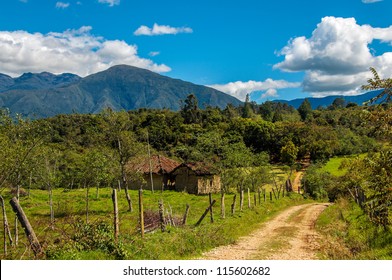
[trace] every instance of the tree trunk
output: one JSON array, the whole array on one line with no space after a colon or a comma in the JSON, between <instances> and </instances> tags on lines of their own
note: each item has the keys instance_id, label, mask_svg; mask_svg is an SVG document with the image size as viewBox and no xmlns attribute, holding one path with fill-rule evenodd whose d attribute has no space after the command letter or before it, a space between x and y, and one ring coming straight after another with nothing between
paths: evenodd
<instances>
[{"instance_id":1,"label":"tree trunk","mask_svg":"<svg viewBox=\"0 0 392 280\"><path fill-rule=\"evenodd\" d=\"M40 244L36 236L34 231L29 222L26 215L25 214L16 197L15 197L11 199L10 203L14 212L15 212L23 228L30 243L30 245L35 255L36 256L42 252L42 249Z\"/></svg>"}]
</instances>

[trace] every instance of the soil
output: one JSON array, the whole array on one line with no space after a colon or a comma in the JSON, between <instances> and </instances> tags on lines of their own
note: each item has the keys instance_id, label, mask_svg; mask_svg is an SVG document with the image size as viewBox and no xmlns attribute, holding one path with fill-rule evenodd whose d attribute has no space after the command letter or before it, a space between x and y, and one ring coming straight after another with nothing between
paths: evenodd
<instances>
[{"instance_id":1,"label":"soil","mask_svg":"<svg viewBox=\"0 0 392 280\"><path fill-rule=\"evenodd\" d=\"M208 252L204 253L200 259L209 260L251 260L260 259L283 260L308 260L317 259L317 250L319 246L320 235L315 231L315 223L318 217L324 209L330 205L327 203L314 203L290 207L275 217L264 224L258 229L248 236L240 238L236 243L226 246L218 247Z\"/></svg>"}]
</instances>

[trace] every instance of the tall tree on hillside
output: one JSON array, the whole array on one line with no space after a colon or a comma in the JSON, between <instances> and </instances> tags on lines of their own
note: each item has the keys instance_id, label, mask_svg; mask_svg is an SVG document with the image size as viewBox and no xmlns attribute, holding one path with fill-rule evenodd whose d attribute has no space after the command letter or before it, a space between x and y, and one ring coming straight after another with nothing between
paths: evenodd
<instances>
[{"instance_id":1,"label":"tall tree on hillside","mask_svg":"<svg viewBox=\"0 0 392 280\"><path fill-rule=\"evenodd\" d=\"M306 97L305 99L300 106L299 105L298 111L300 115L302 120L304 121L308 119L311 115L312 114L312 110L311 105L308 99Z\"/></svg>"},{"instance_id":2,"label":"tall tree on hillside","mask_svg":"<svg viewBox=\"0 0 392 280\"><path fill-rule=\"evenodd\" d=\"M367 103L373 103L379 100L379 101L387 103L392 101L392 78L381 79L374 67L370 67L370 71L372 72L373 76L374 77L367 80L368 84L361 87L364 90L372 90L383 89L383 91L381 92L375 97L369 100Z\"/></svg>"},{"instance_id":3,"label":"tall tree on hillside","mask_svg":"<svg viewBox=\"0 0 392 280\"><path fill-rule=\"evenodd\" d=\"M244 105L242 112L242 117L245 118L251 118L253 115L254 114L251 103L250 102L250 97L247 93Z\"/></svg>"},{"instance_id":4,"label":"tall tree on hillside","mask_svg":"<svg viewBox=\"0 0 392 280\"><path fill-rule=\"evenodd\" d=\"M181 109L181 115L184 119L184 122L188 124L195 123L199 123L200 119L200 111L199 109L197 97L193 94L189 94L185 100L183 105Z\"/></svg>"}]
</instances>

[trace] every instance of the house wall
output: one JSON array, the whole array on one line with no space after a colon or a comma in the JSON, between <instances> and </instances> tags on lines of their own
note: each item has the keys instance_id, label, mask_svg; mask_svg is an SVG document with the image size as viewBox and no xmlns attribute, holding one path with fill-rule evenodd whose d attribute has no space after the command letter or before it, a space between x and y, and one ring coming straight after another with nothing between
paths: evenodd
<instances>
[{"instance_id":1,"label":"house wall","mask_svg":"<svg viewBox=\"0 0 392 280\"><path fill-rule=\"evenodd\" d=\"M207 175L203 176L199 176L198 179L198 190L197 194L207 194L211 192L212 193L216 193L220 192L221 187L220 180L220 176L216 175Z\"/></svg>"},{"instance_id":2,"label":"house wall","mask_svg":"<svg viewBox=\"0 0 392 280\"><path fill-rule=\"evenodd\" d=\"M175 190L178 191L182 192L183 191L192 194L197 194L198 183L198 179L193 172L192 172L186 167L181 167L176 170L175 175L176 175L175 182Z\"/></svg>"},{"instance_id":3,"label":"house wall","mask_svg":"<svg viewBox=\"0 0 392 280\"><path fill-rule=\"evenodd\" d=\"M194 172L190 170L186 167L181 167L176 170L175 175L176 173L175 184L175 189L178 191L184 191L191 194L201 194L216 193L220 191L220 176L216 175L210 175L196 176Z\"/></svg>"},{"instance_id":4,"label":"house wall","mask_svg":"<svg viewBox=\"0 0 392 280\"><path fill-rule=\"evenodd\" d=\"M130 182L129 185L129 189L134 190L139 190L141 185L143 186L143 189L147 190L151 190L151 179L149 174L143 174L143 176L144 182ZM162 175L154 174L152 175L153 179L153 184L154 190L161 190L162 188L163 177Z\"/></svg>"}]
</instances>

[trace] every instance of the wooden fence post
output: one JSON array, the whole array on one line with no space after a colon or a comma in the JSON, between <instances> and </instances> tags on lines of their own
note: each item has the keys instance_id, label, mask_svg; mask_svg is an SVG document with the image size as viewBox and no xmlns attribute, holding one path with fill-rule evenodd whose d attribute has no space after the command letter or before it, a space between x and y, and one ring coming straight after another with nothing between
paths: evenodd
<instances>
[{"instance_id":1,"label":"wooden fence post","mask_svg":"<svg viewBox=\"0 0 392 280\"><path fill-rule=\"evenodd\" d=\"M233 198L233 202L231 206L231 212L233 216L235 212L236 203L236 199L237 195L235 194Z\"/></svg>"},{"instance_id":2,"label":"wooden fence post","mask_svg":"<svg viewBox=\"0 0 392 280\"><path fill-rule=\"evenodd\" d=\"M115 241L117 244L119 233L119 225L118 208L117 191L116 189L113 189L112 195L112 199L114 211L113 210L114 216L114 235Z\"/></svg>"},{"instance_id":3,"label":"wooden fence post","mask_svg":"<svg viewBox=\"0 0 392 280\"><path fill-rule=\"evenodd\" d=\"M144 217L143 200L143 190L141 189L139 189L139 220L141 233L141 237L144 238Z\"/></svg>"},{"instance_id":4,"label":"wooden fence post","mask_svg":"<svg viewBox=\"0 0 392 280\"><path fill-rule=\"evenodd\" d=\"M247 191L248 201L248 207L250 210L251 206L251 201L250 190L248 187Z\"/></svg>"},{"instance_id":5,"label":"wooden fence post","mask_svg":"<svg viewBox=\"0 0 392 280\"><path fill-rule=\"evenodd\" d=\"M13 243L11 232L9 226L7 217L6 212L4 201L3 197L0 194L0 201L2 208L3 219L4 235L4 255L7 256L7 236L8 236L11 245L12 247Z\"/></svg>"},{"instance_id":6,"label":"wooden fence post","mask_svg":"<svg viewBox=\"0 0 392 280\"><path fill-rule=\"evenodd\" d=\"M240 195L240 211L243 211L244 195L244 192L241 188Z\"/></svg>"},{"instance_id":7,"label":"wooden fence post","mask_svg":"<svg viewBox=\"0 0 392 280\"><path fill-rule=\"evenodd\" d=\"M210 210L210 208L212 208L216 201L217 200L213 200L211 204L209 206L205 211L201 217L195 225L195 226L199 226L200 224L203 220Z\"/></svg>"},{"instance_id":8,"label":"wooden fence post","mask_svg":"<svg viewBox=\"0 0 392 280\"><path fill-rule=\"evenodd\" d=\"M221 197L221 218L224 219L225 219L225 194L222 190Z\"/></svg>"},{"instance_id":9,"label":"wooden fence post","mask_svg":"<svg viewBox=\"0 0 392 280\"><path fill-rule=\"evenodd\" d=\"M160 222L161 232L165 232L165 226L164 211L164 207L162 198L159 202L159 214Z\"/></svg>"},{"instance_id":10,"label":"wooden fence post","mask_svg":"<svg viewBox=\"0 0 392 280\"><path fill-rule=\"evenodd\" d=\"M36 256L42 252L42 249L40 244L36 236L34 231L29 222L26 215L25 214L16 197L13 197L10 202L11 205L13 210L16 214L18 219L22 226L30 243L32 249L35 255Z\"/></svg>"},{"instance_id":11,"label":"wooden fence post","mask_svg":"<svg viewBox=\"0 0 392 280\"><path fill-rule=\"evenodd\" d=\"M214 222L213 211L212 207L210 207L210 220L212 224ZM209 196L209 203L211 206L212 200L212 195L210 191Z\"/></svg>"},{"instance_id":12,"label":"wooden fence post","mask_svg":"<svg viewBox=\"0 0 392 280\"><path fill-rule=\"evenodd\" d=\"M187 219L189 214L190 206L188 203L186 206L186 210L184 215L182 224L185 225L186 225Z\"/></svg>"},{"instance_id":13,"label":"wooden fence post","mask_svg":"<svg viewBox=\"0 0 392 280\"><path fill-rule=\"evenodd\" d=\"M272 192L270 190L270 201L272 201Z\"/></svg>"},{"instance_id":14,"label":"wooden fence post","mask_svg":"<svg viewBox=\"0 0 392 280\"><path fill-rule=\"evenodd\" d=\"M258 206L257 205L257 197L255 192L254 194L254 207Z\"/></svg>"},{"instance_id":15,"label":"wooden fence post","mask_svg":"<svg viewBox=\"0 0 392 280\"><path fill-rule=\"evenodd\" d=\"M259 205L261 205L261 191L259 187L258 189L258 197Z\"/></svg>"}]
</instances>

